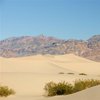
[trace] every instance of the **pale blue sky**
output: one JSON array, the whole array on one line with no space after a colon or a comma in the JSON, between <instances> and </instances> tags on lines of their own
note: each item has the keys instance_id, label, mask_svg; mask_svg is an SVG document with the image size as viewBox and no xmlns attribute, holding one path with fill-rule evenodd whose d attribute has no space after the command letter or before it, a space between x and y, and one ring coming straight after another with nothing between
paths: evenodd
<instances>
[{"instance_id":1,"label":"pale blue sky","mask_svg":"<svg viewBox=\"0 0 100 100\"><path fill-rule=\"evenodd\" d=\"M42 34L49 36L54 36L58 38L68 39L71 38L82 39L86 39L96 34L100 34L100 0L0 0L0 40L10 37L21 36L27 36L25 35L31 36L29 35L36 36Z\"/></svg>"}]
</instances>

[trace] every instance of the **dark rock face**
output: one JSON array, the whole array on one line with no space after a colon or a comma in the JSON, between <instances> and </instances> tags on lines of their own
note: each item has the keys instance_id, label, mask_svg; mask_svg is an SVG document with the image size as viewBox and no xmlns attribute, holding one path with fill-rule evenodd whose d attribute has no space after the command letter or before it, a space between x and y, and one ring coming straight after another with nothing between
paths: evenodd
<instances>
[{"instance_id":1,"label":"dark rock face","mask_svg":"<svg viewBox=\"0 0 100 100\"><path fill-rule=\"evenodd\" d=\"M53 37L48 37L42 35L35 37L29 36L25 36L17 38L16 37L7 39L5 40L0 41L0 56L5 57L18 57L34 55L39 54L53 54L51 55L64 54L73 53L79 56L80 56L96 61L100 61L100 35L96 35L92 37L86 41L80 40L63 40L57 39Z\"/></svg>"},{"instance_id":2,"label":"dark rock face","mask_svg":"<svg viewBox=\"0 0 100 100\"><path fill-rule=\"evenodd\" d=\"M88 40L88 45L87 43L88 47L89 48L91 49L91 52L88 52L87 58L92 59L90 60L100 61L100 35L96 35L94 36L89 39Z\"/></svg>"}]
</instances>

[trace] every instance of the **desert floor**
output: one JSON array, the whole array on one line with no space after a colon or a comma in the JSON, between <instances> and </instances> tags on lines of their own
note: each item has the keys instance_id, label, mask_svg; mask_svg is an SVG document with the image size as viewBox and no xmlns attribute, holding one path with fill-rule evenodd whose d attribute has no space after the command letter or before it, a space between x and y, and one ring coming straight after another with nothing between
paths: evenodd
<instances>
[{"instance_id":1,"label":"desert floor","mask_svg":"<svg viewBox=\"0 0 100 100\"><path fill-rule=\"evenodd\" d=\"M55 56L51 55L47 55L41 56L43 55L31 56L27 57L9 58L0 58L0 84L2 85L6 85L12 88L16 91L16 95L7 97L8 98L0 98L0 100L68 100L99 100L100 98L100 94L99 96L100 90L100 86L98 86L82 91L81 92L65 96L61 96L49 97L50 98L43 96L45 95L44 86L47 83L51 81L58 82L65 81L73 83L76 79L100 79L100 63L89 60L76 56L72 54L67 54L69 55L57 55ZM82 75L79 75L79 73L83 73L87 74L86 76ZM62 72L65 74L60 74ZM69 74L69 73L73 73L74 74Z\"/></svg>"}]
</instances>

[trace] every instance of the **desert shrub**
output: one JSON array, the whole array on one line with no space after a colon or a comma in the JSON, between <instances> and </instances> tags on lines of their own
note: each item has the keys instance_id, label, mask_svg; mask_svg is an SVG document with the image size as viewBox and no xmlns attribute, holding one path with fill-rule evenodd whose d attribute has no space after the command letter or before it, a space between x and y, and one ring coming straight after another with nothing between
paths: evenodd
<instances>
[{"instance_id":1,"label":"desert shrub","mask_svg":"<svg viewBox=\"0 0 100 100\"><path fill-rule=\"evenodd\" d=\"M71 94L73 89L73 86L71 84L64 82L59 82L58 84L53 82L50 82L46 84L44 90L45 88L45 90L47 94L47 96L49 96L62 95Z\"/></svg>"},{"instance_id":2,"label":"desert shrub","mask_svg":"<svg viewBox=\"0 0 100 100\"><path fill-rule=\"evenodd\" d=\"M74 88L73 91L76 92L83 90L87 88L94 87L92 86L100 85L100 80L88 79L89 80L85 79L87 80L76 80L74 84Z\"/></svg>"},{"instance_id":3,"label":"desert shrub","mask_svg":"<svg viewBox=\"0 0 100 100\"><path fill-rule=\"evenodd\" d=\"M92 86L100 85L100 80L96 80L92 79L89 80L89 79L85 80L76 80L73 85L69 83L65 82L61 82L57 83L51 82L47 83L44 88L46 92L46 95L49 96L62 95L66 95L78 92L79 91L83 90L87 88L94 87Z\"/></svg>"},{"instance_id":4,"label":"desert shrub","mask_svg":"<svg viewBox=\"0 0 100 100\"><path fill-rule=\"evenodd\" d=\"M6 97L10 95L16 94L15 93L15 91L14 90L9 88L6 86L0 86L0 97L4 97L2 96Z\"/></svg>"},{"instance_id":5,"label":"desert shrub","mask_svg":"<svg viewBox=\"0 0 100 100\"><path fill-rule=\"evenodd\" d=\"M64 74L64 72L59 72L59 74Z\"/></svg>"},{"instance_id":6,"label":"desert shrub","mask_svg":"<svg viewBox=\"0 0 100 100\"><path fill-rule=\"evenodd\" d=\"M48 96L52 96L56 95L55 92L54 88L56 85L56 83L52 82L50 82L46 84L44 88Z\"/></svg>"},{"instance_id":7,"label":"desert shrub","mask_svg":"<svg viewBox=\"0 0 100 100\"><path fill-rule=\"evenodd\" d=\"M83 73L79 73L79 75L88 75L84 73Z\"/></svg>"},{"instance_id":8,"label":"desert shrub","mask_svg":"<svg viewBox=\"0 0 100 100\"><path fill-rule=\"evenodd\" d=\"M74 75L74 73L70 73L72 72L66 74Z\"/></svg>"}]
</instances>

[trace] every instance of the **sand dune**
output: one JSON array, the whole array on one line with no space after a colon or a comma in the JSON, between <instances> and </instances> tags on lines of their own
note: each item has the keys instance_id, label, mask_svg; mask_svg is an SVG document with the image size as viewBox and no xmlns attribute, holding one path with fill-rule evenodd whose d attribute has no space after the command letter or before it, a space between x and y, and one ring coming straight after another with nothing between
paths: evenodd
<instances>
[{"instance_id":1,"label":"sand dune","mask_svg":"<svg viewBox=\"0 0 100 100\"><path fill-rule=\"evenodd\" d=\"M47 82L54 81L54 82L65 81L72 82L76 79L87 79L89 78L100 79L100 63L89 60L76 56L72 54L67 54L69 55L57 55L55 56L51 55L47 55L41 56L43 55L31 56L27 57L11 58L4 58L0 57L0 83L4 85L8 85L8 86L13 88L16 92L16 95L13 97L3 98L0 100L4 99L5 100L43 100L48 99L43 97L44 93L44 89L43 91L44 86ZM72 96L56 97L55 97L49 100L66 100L68 97L69 99L67 100L73 100L72 98L75 96L73 94ZM85 100L89 100L91 99L86 99L87 96L84 91L79 93L84 96ZM86 76L82 76L78 74L80 73L85 73L88 75ZM89 94L93 93L87 90L86 94L91 93ZM60 72L64 72L66 74L59 74ZM67 73L74 73L74 75L70 75ZM82 100L84 99L75 99L74 100ZM79 94L75 94L77 98ZM98 88L100 88L99 86ZM95 90L96 92L96 89Z\"/></svg>"},{"instance_id":2,"label":"sand dune","mask_svg":"<svg viewBox=\"0 0 100 100\"><path fill-rule=\"evenodd\" d=\"M98 62L91 61L74 55L72 54L68 54L70 55L65 55L51 56L53 55L49 56L50 55L45 56L39 55L30 57L14 58L0 58L0 70L1 68L0 72L34 72L38 73L36 72L43 73L55 73L61 71L66 71L64 70L68 71L79 72L83 72L89 74L100 74L100 63Z\"/></svg>"}]
</instances>

